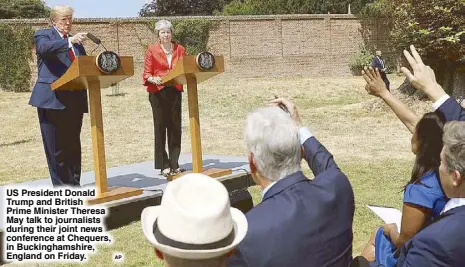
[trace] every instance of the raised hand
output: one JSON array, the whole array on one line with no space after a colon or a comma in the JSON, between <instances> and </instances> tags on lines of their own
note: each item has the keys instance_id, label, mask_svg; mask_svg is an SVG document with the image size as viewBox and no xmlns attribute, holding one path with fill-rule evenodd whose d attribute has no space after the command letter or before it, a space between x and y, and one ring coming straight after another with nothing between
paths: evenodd
<instances>
[{"instance_id":1,"label":"raised hand","mask_svg":"<svg viewBox=\"0 0 465 267\"><path fill-rule=\"evenodd\" d=\"M365 90L371 95L377 96L382 98L383 94L389 93L383 80L382 79L378 69L377 67L374 71L371 67L369 68L365 67L362 71L362 75L365 80L367 83L365 87Z\"/></svg>"},{"instance_id":2,"label":"raised hand","mask_svg":"<svg viewBox=\"0 0 465 267\"><path fill-rule=\"evenodd\" d=\"M296 123L298 126L302 126L302 122L299 114L296 107L295 106L290 100L283 98L278 98L269 102L269 104L273 106L277 106L277 107L281 104L285 106L289 112L291 117Z\"/></svg>"},{"instance_id":3,"label":"raised hand","mask_svg":"<svg viewBox=\"0 0 465 267\"><path fill-rule=\"evenodd\" d=\"M446 94L442 87L438 84L436 80L434 71L428 66L424 64L420 56L417 51L413 45L410 46L411 53L406 50L403 51L404 55L409 63L413 71L413 73L408 69L404 67L401 68L401 72L405 75L410 82L416 89L421 90L433 101L437 100L442 96Z\"/></svg>"}]
</instances>

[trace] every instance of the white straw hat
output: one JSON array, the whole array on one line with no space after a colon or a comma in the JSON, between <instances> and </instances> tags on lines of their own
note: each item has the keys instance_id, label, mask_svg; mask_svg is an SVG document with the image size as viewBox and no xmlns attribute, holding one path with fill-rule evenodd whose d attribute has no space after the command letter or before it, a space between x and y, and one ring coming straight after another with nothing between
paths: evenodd
<instances>
[{"instance_id":1,"label":"white straw hat","mask_svg":"<svg viewBox=\"0 0 465 267\"><path fill-rule=\"evenodd\" d=\"M147 207L142 211L141 218L144 235L153 246L162 252L174 257L185 259L205 259L214 258L226 254L238 245L244 238L247 232L248 224L245 216L240 210L230 207L229 195L223 184L215 179L200 173L189 173L169 183L163 195L160 206Z\"/></svg>"}]
</instances>

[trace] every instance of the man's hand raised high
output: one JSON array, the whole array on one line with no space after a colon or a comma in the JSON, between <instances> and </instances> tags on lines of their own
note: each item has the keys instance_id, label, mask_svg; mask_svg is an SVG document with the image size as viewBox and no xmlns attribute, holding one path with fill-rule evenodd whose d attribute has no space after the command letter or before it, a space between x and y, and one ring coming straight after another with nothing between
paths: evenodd
<instances>
[{"instance_id":1,"label":"man's hand raised high","mask_svg":"<svg viewBox=\"0 0 465 267\"><path fill-rule=\"evenodd\" d=\"M405 67L401 68L402 73L407 77L410 82L416 89L421 90L434 102L446 94L444 90L436 81L435 74L433 70L428 66L424 64L420 56L417 51L413 45L410 46L411 53L406 50L403 52L413 71L413 73Z\"/></svg>"}]
</instances>

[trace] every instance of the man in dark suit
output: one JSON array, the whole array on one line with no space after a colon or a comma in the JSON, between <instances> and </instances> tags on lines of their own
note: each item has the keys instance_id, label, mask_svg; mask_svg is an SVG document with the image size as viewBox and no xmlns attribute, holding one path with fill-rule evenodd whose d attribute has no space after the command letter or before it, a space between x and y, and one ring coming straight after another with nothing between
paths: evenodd
<instances>
[{"instance_id":1,"label":"man in dark suit","mask_svg":"<svg viewBox=\"0 0 465 267\"><path fill-rule=\"evenodd\" d=\"M348 179L341 171L331 155L306 128L302 127L299 115L293 104L284 99L277 99L272 102L273 105L283 104L289 111L291 116L277 107L259 109L248 116L246 126L246 141L249 151L249 164L253 179L263 190L263 201L246 214L249 226L247 235L228 262L228 267L236 267L240 266L255 267L313 266L318 267L330 266L335 267L348 267L352 258L352 226L354 211L354 197L352 188ZM304 157L316 177L310 181L301 171L302 145Z\"/></svg>"},{"instance_id":2,"label":"man in dark suit","mask_svg":"<svg viewBox=\"0 0 465 267\"><path fill-rule=\"evenodd\" d=\"M465 263L465 231L463 231L463 224L465 220L465 122L461 121L447 122L444 128L444 137L443 135L444 146L441 155L441 164L439 169L441 184L445 193L449 199L441 214L427 227L416 235L401 248L398 265L402 267L411 266L439 266L462 267Z\"/></svg>"},{"instance_id":3,"label":"man in dark suit","mask_svg":"<svg viewBox=\"0 0 465 267\"><path fill-rule=\"evenodd\" d=\"M387 78L385 62L384 61L382 58L382 52L378 50L378 52L377 50L375 56L373 59L371 65L373 69L378 68L382 78L389 92L390 90L390 82L388 78Z\"/></svg>"},{"instance_id":4,"label":"man in dark suit","mask_svg":"<svg viewBox=\"0 0 465 267\"><path fill-rule=\"evenodd\" d=\"M53 25L51 28L39 30L34 35L38 69L38 79L33 89L29 104L37 108L42 137L50 175L53 186L59 186L63 185L80 186L81 164L81 147L80 136L83 118L83 114L88 112L87 90L67 91L51 91L51 84L62 76L70 66L75 57L86 53L81 43L86 37L86 33L78 33L73 36L69 34L71 30L73 9L66 6L57 6L51 10L51 21Z\"/></svg>"},{"instance_id":5,"label":"man in dark suit","mask_svg":"<svg viewBox=\"0 0 465 267\"><path fill-rule=\"evenodd\" d=\"M418 266L425 267L460 267L464 266L465 260L465 231L463 231L463 224L465 220L465 121L452 121L445 124L443 137L444 145L441 155L441 163L439 170L441 184L445 193L450 200L448 201L440 215L435 218L430 224L408 241L404 245L401 249L398 258L397 267L414 267ZM373 263L369 263L363 258L357 257L352 266L361 267L369 266L384 267L384 265L377 265Z\"/></svg>"}]
</instances>

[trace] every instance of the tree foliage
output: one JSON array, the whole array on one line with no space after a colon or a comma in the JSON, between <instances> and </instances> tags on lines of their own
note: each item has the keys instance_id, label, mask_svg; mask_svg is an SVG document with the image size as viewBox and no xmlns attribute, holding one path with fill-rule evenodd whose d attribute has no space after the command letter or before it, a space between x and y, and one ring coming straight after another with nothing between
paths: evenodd
<instances>
[{"instance_id":1,"label":"tree foliage","mask_svg":"<svg viewBox=\"0 0 465 267\"><path fill-rule=\"evenodd\" d=\"M210 30L216 27L217 23L213 21L207 20L196 19L192 20L178 20L173 22L174 32L173 38L181 43L186 49L186 53L189 55L196 55L201 52L208 51L208 42Z\"/></svg>"},{"instance_id":2,"label":"tree foliage","mask_svg":"<svg viewBox=\"0 0 465 267\"><path fill-rule=\"evenodd\" d=\"M359 13L362 9L371 0L231 0L156 0L144 5L139 14L141 16L168 16L191 15L260 15L283 14L325 14L329 13L336 14L346 14L350 3L352 13Z\"/></svg>"},{"instance_id":3,"label":"tree foliage","mask_svg":"<svg viewBox=\"0 0 465 267\"><path fill-rule=\"evenodd\" d=\"M395 4L393 15L393 26L391 32L392 40L397 48L406 48L410 44L414 44L418 47L425 58L432 62L439 60L445 60L450 62L454 62L464 60L465 52L465 1L449 0L436 0L416 1L396 0L391 4Z\"/></svg>"},{"instance_id":4,"label":"tree foliage","mask_svg":"<svg viewBox=\"0 0 465 267\"><path fill-rule=\"evenodd\" d=\"M0 86L3 90L20 92L21 91L30 91L31 74L30 63L33 55L32 50L34 45L33 40L33 29L29 26L12 25L4 24L0 24ZM19 19L42 18L49 17L50 13L50 9L46 6L44 2L40 0L1 0L0 11L0 19Z\"/></svg>"},{"instance_id":5,"label":"tree foliage","mask_svg":"<svg viewBox=\"0 0 465 267\"><path fill-rule=\"evenodd\" d=\"M1 0L0 11L0 19L9 19L32 18L44 18L49 17L50 9L46 6L44 2L40 0Z\"/></svg>"},{"instance_id":6,"label":"tree foliage","mask_svg":"<svg viewBox=\"0 0 465 267\"><path fill-rule=\"evenodd\" d=\"M139 12L139 16L145 17L156 16L172 16L195 15L212 15L215 10L221 10L226 3L230 1L226 0L153 0L152 2L145 4Z\"/></svg>"},{"instance_id":7,"label":"tree foliage","mask_svg":"<svg viewBox=\"0 0 465 267\"><path fill-rule=\"evenodd\" d=\"M347 14L349 5L350 4L352 14L353 13L359 13L369 0L242 0L235 0L223 7L222 14L225 15L250 15L254 14L259 15L286 14L325 14L329 13L334 14Z\"/></svg>"},{"instance_id":8,"label":"tree foliage","mask_svg":"<svg viewBox=\"0 0 465 267\"><path fill-rule=\"evenodd\" d=\"M34 45L32 35L33 37L33 31L31 27L21 26L17 26L13 27L6 24L0 24L0 87L6 91L29 91L30 87L31 71L29 63L32 58L32 50Z\"/></svg>"},{"instance_id":9,"label":"tree foliage","mask_svg":"<svg viewBox=\"0 0 465 267\"><path fill-rule=\"evenodd\" d=\"M370 66L374 55L365 45L359 45L359 52L355 55L354 55L349 64L349 67L353 75L360 75L363 68L368 67Z\"/></svg>"},{"instance_id":10,"label":"tree foliage","mask_svg":"<svg viewBox=\"0 0 465 267\"><path fill-rule=\"evenodd\" d=\"M403 0L377 0L364 8L364 13L368 15L387 18L389 21L389 28L392 45L400 51L406 48L411 44L415 45L425 59L431 62L442 60L453 62L464 60L465 50L465 8L465 0L427 0L423 1Z\"/></svg>"},{"instance_id":11,"label":"tree foliage","mask_svg":"<svg viewBox=\"0 0 465 267\"><path fill-rule=\"evenodd\" d=\"M406 0L376 0L364 8L363 13L368 15L386 18L390 22L386 25L390 35L390 44L394 50L398 52L399 56L402 55L402 50L407 49L412 43L416 47L422 57L424 62L432 67L435 71L437 80L449 93L465 95L462 83L465 83L465 75L463 71L465 63L465 15L465 0L426 0L422 1ZM416 91L408 89L408 93Z\"/></svg>"}]
</instances>

